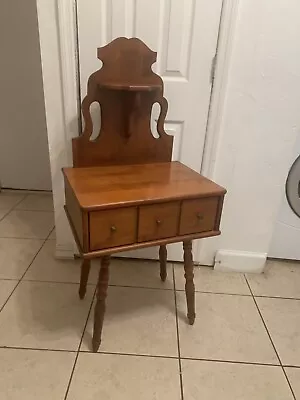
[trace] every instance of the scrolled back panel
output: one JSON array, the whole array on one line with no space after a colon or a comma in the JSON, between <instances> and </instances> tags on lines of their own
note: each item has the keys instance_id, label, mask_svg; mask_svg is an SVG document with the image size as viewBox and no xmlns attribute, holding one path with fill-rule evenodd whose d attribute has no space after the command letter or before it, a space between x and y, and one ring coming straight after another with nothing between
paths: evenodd
<instances>
[{"instance_id":1,"label":"scrolled back panel","mask_svg":"<svg viewBox=\"0 0 300 400\"><path fill-rule=\"evenodd\" d=\"M172 156L173 137L166 134L164 130L164 123L168 106L167 101L163 96L163 80L150 69L156 58L156 53L152 52L145 44L138 39L131 39L119 38L103 48L98 50L99 57L104 63L102 68L90 76L88 83L88 92L82 103L82 112L85 125L82 135L77 138L73 139L73 162L75 167L121 164L164 162L170 161ZM91 104L96 101L100 104L101 114L101 126L100 133L94 140L90 140L93 133L93 122L90 110ZM157 102L160 106L160 112L157 123L158 138L153 137L150 124L152 107ZM128 71L128 66L136 67L134 73ZM110 64L115 66L109 70Z\"/></svg>"}]
</instances>

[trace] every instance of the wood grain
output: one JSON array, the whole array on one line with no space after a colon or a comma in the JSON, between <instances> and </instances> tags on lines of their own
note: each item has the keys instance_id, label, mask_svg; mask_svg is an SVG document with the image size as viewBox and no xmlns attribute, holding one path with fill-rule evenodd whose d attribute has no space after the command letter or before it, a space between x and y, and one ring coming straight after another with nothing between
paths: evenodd
<instances>
[{"instance_id":1,"label":"wood grain","mask_svg":"<svg viewBox=\"0 0 300 400\"><path fill-rule=\"evenodd\" d=\"M160 276L162 281L165 282L167 277L167 249L166 245L161 245L159 249L160 270Z\"/></svg>"},{"instance_id":2,"label":"wood grain","mask_svg":"<svg viewBox=\"0 0 300 400\"><path fill-rule=\"evenodd\" d=\"M139 249L156 246L173 243L180 242L184 240L191 240L198 239L207 238L220 235L221 231L209 231L205 232L186 235L179 235L172 237L168 238L149 241L145 242L135 243L128 245L119 246L111 248L99 250L88 252L83 252L81 248L80 252L82 258L91 259L98 258L104 255L109 254Z\"/></svg>"},{"instance_id":3,"label":"wood grain","mask_svg":"<svg viewBox=\"0 0 300 400\"><path fill-rule=\"evenodd\" d=\"M139 165L97 167L89 168L64 168L63 172L76 195L78 201L81 207L87 210L94 210L120 207L126 205L136 205L166 201L213 196L222 196L226 193L225 189L184 165L179 162L173 162Z\"/></svg>"},{"instance_id":4,"label":"wood grain","mask_svg":"<svg viewBox=\"0 0 300 400\"><path fill-rule=\"evenodd\" d=\"M133 207L126 207L116 210L96 211L90 213L90 247L91 251L100 249L113 247L130 244L136 242L137 209Z\"/></svg>"},{"instance_id":5,"label":"wood grain","mask_svg":"<svg viewBox=\"0 0 300 400\"><path fill-rule=\"evenodd\" d=\"M106 308L106 300L108 287L109 277L109 272L110 256L106 254L101 260L101 265L99 273L97 288L96 299L96 303L94 311L94 327L92 343L93 348L93 352L97 352L101 343L101 338L104 319Z\"/></svg>"},{"instance_id":6,"label":"wood grain","mask_svg":"<svg viewBox=\"0 0 300 400\"><path fill-rule=\"evenodd\" d=\"M213 197L209 198L188 200L183 201L182 204L179 233L181 235L214 230L218 207L219 201L219 197Z\"/></svg>"},{"instance_id":7,"label":"wood grain","mask_svg":"<svg viewBox=\"0 0 300 400\"><path fill-rule=\"evenodd\" d=\"M142 206L139 207L138 241L141 242L171 237L176 236L179 216L180 206L180 202L170 202L166 203Z\"/></svg>"},{"instance_id":8,"label":"wood grain","mask_svg":"<svg viewBox=\"0 0 300 400\"><path fill-rule=\"evenodd\" d=\"M73 226L77 237L81 247L83 248L84 247L83 238L83 215L79 204L75 194L74 193L68 181L66 179L65 184L65 199L68 211L68 213L72 221Z\"/></svg>"},{"instance_id":9,"label":"wood grain","mask_svg":"<svg viewBox=\"0 0 300 400\"><path fill-rule=\"evenodd\" d=\"M72 141L73 153L73 166L82 167L101 165L145 163L170 161L172 156L173 138L165 133L164 124L168 106L167 101L163 96L163 80L151 70L151 66L156 60L156 53L150 50L143 42L136 38L118 38L106 46L98 49L98 57L103 63L103 67L91 75L88 81L87 95L82 102L82 109L85 126L83 133ZM93 123L90 111L90 107L93 102L99 103L101 112L101 128L98 136L95 140L90 140L93 130ZM154 138L149 123L154 102L160 104L160 113L157 123L158 138Z\"/></svg>"},{"instance_id":10,"label":"wood grain","mask_svg":"<svg viewBox=\"0 0 300 400\"><path fill-rule=\"evenodd\" d=\"M192 241L188 240L189 241L183 241L184 259L185 281L186 279L185 287L187 307L187 315L190 326L194 324L196 314L195 313L195 295L194 274L193 272L194 266L192 254Z\"/></svg>"}]
</instances>

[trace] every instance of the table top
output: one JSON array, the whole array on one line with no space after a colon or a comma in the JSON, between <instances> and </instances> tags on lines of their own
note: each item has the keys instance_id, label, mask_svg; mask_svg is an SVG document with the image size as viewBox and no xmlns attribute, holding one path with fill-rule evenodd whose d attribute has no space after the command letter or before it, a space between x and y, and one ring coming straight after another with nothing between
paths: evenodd
<instances>
[{"instance_id":1,"label":"table top","mask_svg":"<svg viewBox=\"0 0 300 400\"><path fill-rule=\"evenodd\" d=\"M146 164L105 166L97 167L73 168L63 168L63 172L77 199L82 209L95 210L106 208L113 208L128 205L136 205L192 198L196 198L212 196L219 196L226 193L225 189L206 178L179 162L175 161L173 162Z\"/></svg>"}]
</instances>

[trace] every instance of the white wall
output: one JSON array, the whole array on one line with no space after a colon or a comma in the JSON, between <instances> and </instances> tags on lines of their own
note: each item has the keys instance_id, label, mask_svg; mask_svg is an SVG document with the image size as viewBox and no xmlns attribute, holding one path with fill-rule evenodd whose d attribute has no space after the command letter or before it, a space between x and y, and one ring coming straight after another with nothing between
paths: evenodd
<instances>
[{"instance_id":1,"label":"white wall","mask_svg":"<svg viewBox=\"0 0 300 400\"><path fill-rule=\"evenodd\" d=\"M51 189L50 169L43 92L37 16L35 0L1 0L0 5L0 181L4 187L9 187L29 189Z\"/></svg>"},{"instance_id":2,"label":"white wall","mask_svg":"<svg viewBox=\"0 0 300 400\"><path fill-rule=\"evenodd\" d=\"M215 161L211 177L228 189L222 222L222 236L217 239L218 252L215 267L221 269L236 269L258 272L262 269L272 236L275 221L279 207L288 164L296 135L300 128L300 26L299 22L300 10L300 0L240 0L235 36L229 71L229 78ZM215 243L211 242L205 246L206 259L211 259Z\"/></svg>"}]
</instances>

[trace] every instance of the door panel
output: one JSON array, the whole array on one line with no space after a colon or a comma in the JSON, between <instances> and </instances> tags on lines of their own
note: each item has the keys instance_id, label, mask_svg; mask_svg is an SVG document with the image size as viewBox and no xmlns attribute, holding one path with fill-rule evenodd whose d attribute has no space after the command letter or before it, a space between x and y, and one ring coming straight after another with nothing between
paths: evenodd
<instances>
[{"instance_id":1,"label":"door panel","mask_svg":"<svg viewBox=\"0 0 300 400\"><path fill-rule=\"evenodd\" d=\"M96 57L96 48L106 44L115 38L121 36L140 38L153 50L158 52L157 61L153 68L163 79L165 87L165 96L170 104L165 124L165 131L174 136L173 159L181 161L195 170L200 172L201 167L211 90L211 71L212 61L216 51L218 33L222 4L222 0L213 0L209 2L202 0L138 0L77 0L78 14L79 61L80 67L81 97L85 96L88 76L100 67L101 63ZM171 245L169 252L169 259L178 260L182 258L181 245ZM157 252L153 253L152 249L146 249L141 252L144 257L157 257ZM152 113L153 120L157 118L157 106ZM131 252L131 256L138 254Z\"/></svg>"}]
</instances>

